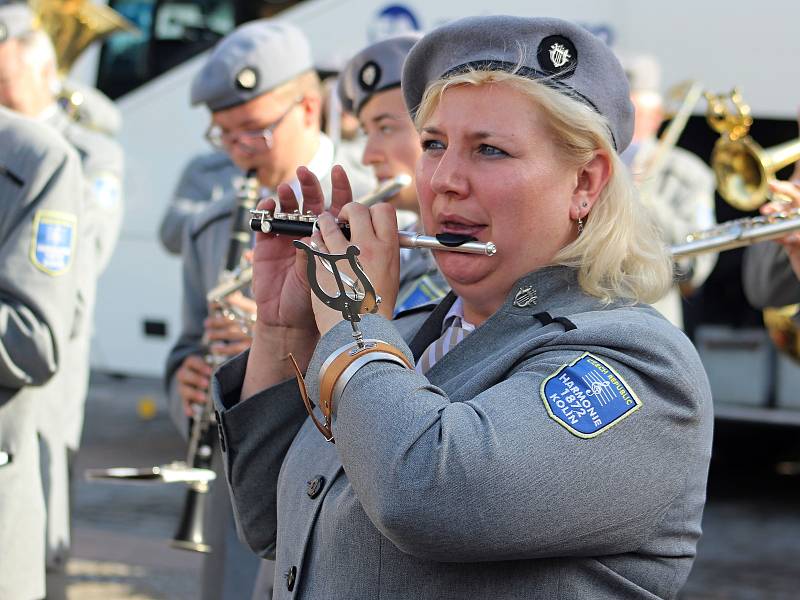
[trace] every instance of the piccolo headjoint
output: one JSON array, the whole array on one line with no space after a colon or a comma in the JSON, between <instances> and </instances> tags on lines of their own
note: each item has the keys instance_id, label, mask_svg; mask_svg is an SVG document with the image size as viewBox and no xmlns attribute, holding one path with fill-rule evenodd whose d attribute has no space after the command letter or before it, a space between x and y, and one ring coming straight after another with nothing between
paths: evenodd
<instances>
[{"instance_id":1,"label":"piccolo headjoint","mask_svg":"<svg viewBox=\"0 0 800 600\"><path fill-rule=\"evenodd\" d=\"M448 251L493 256L497 251L494 242L481 242L472 237L455 234L441 234L434 236L421 235L413 232L399 231L399 246L407 248L424 248L440 251ZM310 212L304 213L297 211L286 213L255 209L250 211L251 219L251 230L266 233L284 234L299 237L311 236L318 216ZM350 229L348 223L340 222L338 226L346 238L350 240Z\"/></svg>"}]
</instances>

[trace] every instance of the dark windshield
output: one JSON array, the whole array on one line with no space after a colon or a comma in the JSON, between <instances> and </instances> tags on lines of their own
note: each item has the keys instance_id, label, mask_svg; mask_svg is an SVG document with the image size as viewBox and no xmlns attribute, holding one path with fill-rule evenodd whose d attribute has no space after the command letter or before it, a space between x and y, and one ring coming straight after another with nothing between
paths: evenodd
<instances>
[{"instance_id":1,"label":"dark windshield","mask_svg":"<svg viewBox=\"0 0 800 600\"><path fill-rule=\"evenodd\" d=\"M249 0L112 0L109 5L137 26L139 33L118 32L112 35L104 43L101 51L97 87L111 98L116 99L186 60L211 47L239 23L279 12L303 0L280 1Z\"/></svg>"}]
</instances>

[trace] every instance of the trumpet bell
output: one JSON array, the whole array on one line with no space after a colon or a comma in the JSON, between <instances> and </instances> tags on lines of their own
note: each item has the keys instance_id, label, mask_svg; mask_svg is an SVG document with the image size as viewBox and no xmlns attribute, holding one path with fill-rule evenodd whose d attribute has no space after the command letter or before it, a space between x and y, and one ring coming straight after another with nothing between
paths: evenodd
<instances>
[{"instance_id":1,"label":"trumpet bell","mask_svg":"<svg viewBox=\"0 0 800 600\"><path fill-rule=\"evenodd\" d=\"M711 161L720 195L731 205L741 211L750 211L755 210L769 199L768 183L780 169L800 159L800 139L790 141L767 149L763 148L749 136L736 140L721 136L715 145Z\"/></svg>"}]
</instances>

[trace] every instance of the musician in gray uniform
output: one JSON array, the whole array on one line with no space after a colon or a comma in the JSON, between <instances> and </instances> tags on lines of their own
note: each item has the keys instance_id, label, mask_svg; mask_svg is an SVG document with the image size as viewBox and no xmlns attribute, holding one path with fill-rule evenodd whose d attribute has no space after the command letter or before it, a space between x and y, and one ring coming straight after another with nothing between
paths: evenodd
<instances>
[{"instance_id":1,"label":"musician in gray uniform","mask_svg":"<svg viewBox=\"0 0 800 600\"><path fill-rule=\"evenodd\" d=\"M742 267L744 291L749 303L754 307L760 309L785 306L800 303L800 233L794 232L778 240L762 242L749 247L745 252ZM800 209L800 167L796 166L792 177L787 181L771 180L769 184L772 194L781 197L782 201L770 202L761 207L760 212L765 215Z\"/></svg>"},{"instance_id":2,"label":"musician in gray uniform","mask_svg":"<svg viewBox=\"0 0 800 600\"><path fill-rule=\"evenodd\" d=\"M688 150L675 146L663 148L657 134L665 116L664 102L661 92L660 64L653 56L641 54L621 54L621 60L631 87L631 97L635 110L635 124L632 143L622 155L640 189L643 201L658 223L664 241L669 245L684 243L690 233L709 229L716 224L714 205L714 178L710 167ZM678 327L683 328L682 295L688 296L705 282L716 264L717 254L710 252L676 261L676 283L664 298L653 305ZM658 163L662 151L666 153L662 162Z\"/></svg>"},{"instance_id":3,"label":"musician in gray uniform","mask_svg":"<svg viewBox=\"0 0 800 600\"><path fill-rule=\"evenodd\" d=\"M159 227L159 237L164 248L172 254L181 254L185 227L192 217L208 207L209 202L215 202L236 193L237 183L242 177L242 172L232 161L227 153L221 150L216 150L194 156L184 168L170 202Z\"/></svg>"},{"instance_id":4,"label":"musician in gray uniform","mask_svg":"<svg viewBox=\"0 0 800 600\"><path fill-rule=\"evenodd\" d=\"M377 179L382 182L403 174L411 176L412 183L399 191L389 202L398 210L408 211L416 216L416 220L405 229L418 232L421 228L414 176L417 162L422 153L418 134L406 110L400 88L402 68L407 53L420 38L421 34L406 34L377 42L360 51L347 63L340 77L338 89L342 106L357 116L367 139L361 162L372 167ZM400 312L441 299L450 288L440 273L429 250L417 251L402 249L400 253L400 284L396 310Z\"/></svg>"},{"instance_id":5,"label":"musician in gray uniform","mask_svg":"<svg viewBox=\"0 0 800 600\"><path fill-rule=\"evenodd\" d=\"M106 135L90 130L70 119L57 103L56 92L60 85L54 48L49 37L43 30L26 27L0 44L0 76L3 80L0 103L22 114L47 124L64 137L78 152L82 162L86 200L85 241L93 247L83 257L78 274L81 278L80 295L83 307L79 334L74 337L64 360L68 366L61 372L62 384L51 387L56 395L52 409L43 412L41 428L42 442L48 446L43 455L49 457L43 464L48 510L48 566L52 569L63 569L69 546L69 522L68 455L74 455L79 446L89 379L89 357L96 284L98 278L109 262L118 238L123 213L122 190L123 159L121 146ZM0 21L8 12L28 11L27 22L33 22L33 16L25 6L0 6Z\"/></svg>"},{"instance_id":6,"label":"musician in gray uniform","mask_svg":"<svg viewBox=\"0 0 800 600\"><path fill-rule=\"evenodd\" d=\"M37 434L40 424L40 413L57 410L52 387L63 370L78 312L78 265L83 203L80 163L74 151L44 126L0 108L0 234L0 319L4 325L0 331L0 558L0 599L33 600L45 596L45 501L43 495ZM4 18L0 18L3 29L11 29Z\"/></svg>"},{"instance_id":7,"label":"musician in gray uniform","mask_svg":"<svg viewBox=\"0 0 800 600\"><path fill-rule=\"evenodd\" d=\"M690 340L644 302L660 297L671 283L671 261L646 211L642 210L619 154L630 142L634 120L624 71L605 44L580 26L556 19L487 16L456 20L427 34L407 55L402 83L405 101L420 132L423 152L416 174L422 221L428 234L458 233L497 243L494 257L437 251L434 256L453 292L432 311L419 310L390 322L399 275L396 220L391 206L362 207L335 193L331 211L348 220L361 264L383 301L357 325L370 346L353 354L353 327L303 286L305 260L279 262L293 247L285 235L257 234L254 288L259 310L251 350L220 368L213 385L227 476L244 540L260 555L276 557L275 598L587 598L675 598L690 569L699 535L711 447L712 411L708 381ZM338 255L349 245L329 214L322 214L311 242ZM334 445L327 442L306 414L290 353L300 370L317 420L328 408ZM321 209L323 199L306 191L305 208ZM317 279L330 291L332 276L318 268ZM313 178L302 172L304 188L313 186Z\"/></svg>"},{"instance_id":8,"label":"musician in gray uniform","mask_svg":"<svg viewBox=\"0 0 800 600\"><path fill-rule=\"evenodd\" d=\"M328 191L332 187L327 175L333 166L334 154L332 142L320 131L319 118L320 102L319 81L314 71L308 42L299 30L290 25L261 20L242 26L219 42L192 84L192 104L206 104L212 115L207 137L215 145L225 150L242 173L255 169L261 185L271 194L280 184L301 193L295 172L302 164L322 178ZM207 292L218 283L229 243L235 198L229 195L191 218L185 233L183 248L183 297L182 332L168 358L166 373L171 414L184 433L192 405L206 401L210 369L202 359L207 349L202 344L203 333L207 334L217 354L234 355L249 345L250 340L239 324L209 314L206 299ZM228 494L220 469L219 485L214 485L211 514L213 551L204 562L203 598L246 598L250 595L259 562L236 539ZM243 311L255 312L255 304L240 296L235 300ZM368 190L352 190L357 195Z\"/></svg>"}]
</instances>

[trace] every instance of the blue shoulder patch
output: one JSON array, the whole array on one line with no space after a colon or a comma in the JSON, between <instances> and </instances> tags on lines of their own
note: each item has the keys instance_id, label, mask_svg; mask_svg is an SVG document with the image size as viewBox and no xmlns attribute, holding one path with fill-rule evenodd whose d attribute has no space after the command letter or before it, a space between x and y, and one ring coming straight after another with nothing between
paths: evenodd
<instances>
[{"instance_id":1,"label":"blue shoulder patch","mask_svg":"<svg viewBox=\"0 0 800 600\"><path fill-rule=\"evenodd\" d=\"M579 438L593 438L608 429L640 408L642 403L622 378L611 366L590 353L586 352L570 364L563 366L543 381L541 387L541 396L549 416Z\"/></svg>"},{"instance_id":2,"label":"blue shoulder patch","mask_svg":"<svg viewBox=\"0 0 800 600\"><path fill-rule=\"evenodd\" d=\"M35 267L49 275L55 276L65 274L71 265L76 244L77 230L77 219L75 215L58 211L40 210L35 213L33 224L30 257L32 263Z\"/></svg>"},{"instance_id":3,"label":"blue shoulder patch","mask_svg":"<svg viewBox=\"0 0 800 600\"><path fill-rule=\"evenodd\" d=\"M447 291L438 286L429 275L424 275L417 280L414 286L403 298L398 300L395 307L394 316L396 316L400 313L416 307L432 303L438 301L446 295Z\"/></svg>"}]
</instances>

